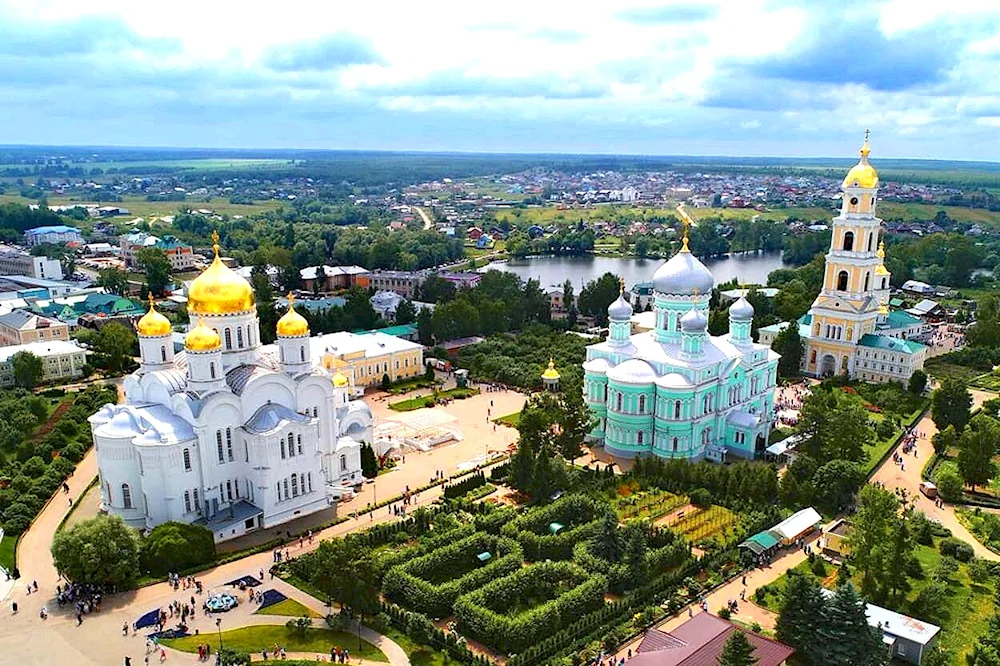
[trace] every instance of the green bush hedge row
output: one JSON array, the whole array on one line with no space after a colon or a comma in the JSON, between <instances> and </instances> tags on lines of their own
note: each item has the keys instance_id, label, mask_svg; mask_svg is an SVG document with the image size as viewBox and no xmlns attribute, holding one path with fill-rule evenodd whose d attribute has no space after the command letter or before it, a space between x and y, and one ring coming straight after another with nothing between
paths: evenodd
<instances>
[{"instance_id":1,"label":"green bush hedge row","mask_svg":"<svg viewBox=\"0 0 1000 666\"><path fill-rule=\"evenodd\" d=\"M607 579L601 574L592 575L578 565L568 562L540 562L492 582L477 590L459 597L454 604L454 611L462 633L504 652L518 652L533 645L546 636L557 632L568 622L604 605L604 592L607 587ZM568 583L574 585L571 589L527 610L509 614L517 609L518 603L543 589L553 591Z\"/></svg>"},{"instance_id":2,"label":"green bush hedge row","mask_svg":"<svg viewBox=\"0 0 1000 666\"><path fill-rule=\"evenodd\" d=\"M383 592L389 599L406 607L436 618L450 615L454 602L459 595L479 588L489 582L519 570L523 561L523 551L519 544L511 539L478 532L470 536L411 560L390 570L383 580L382 586ZM442 583L434 584L426 579L437 572L450 570L472 562L476 567L459 577ZM492 559L480 566L476 556L484 552L491 552Z\"/></svg>"},{"instance_id":3,"label":"green bush hedge row","mask_svg":"<svg viewBox=\"0 0 1000 666\"><path fill-rule=\"evenodd\" d=\"M568 495L549 505L528 511L502 527L501 532L504 536L515 538L524 548L526 559L533 561L570 559L573 554L573 548L577 542L595 536L600 526L600 518L611 511L608 505L581 495ZM551 523L561 523L565 527L555 534L547 533Z\"/></svg>"},{"instance_id":4,"label":"green bush hedge row","mask_svg":"<svg viewBox=\"0 0 1000 666\"><path fill-rule=\"evenodd\" d=\"M452 499L460 497L472 490L486 484L486 477L484 471L479 471L455 483L444 486L443 495L444 499Z\"/></svg>"}]
</instances>

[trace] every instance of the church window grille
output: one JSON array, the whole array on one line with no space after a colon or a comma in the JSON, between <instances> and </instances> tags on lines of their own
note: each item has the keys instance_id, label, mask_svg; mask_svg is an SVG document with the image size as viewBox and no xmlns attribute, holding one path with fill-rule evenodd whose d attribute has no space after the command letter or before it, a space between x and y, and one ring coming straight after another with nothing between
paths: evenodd
<instances>
[{"instance_id":1,"label":"church window grille","mask_svg":"<svg viewBox=\"0 0 1000 666\"><path fill-rule=\"evenodd\" d=\"M185 513L189 513L192 511L190 491L186 490L184 492L184 497Z\"/></svg>"},{"instance_id":2,"label":"church window grille","mask_svg":"<svg viewBox=\"0 0 1000 666\"><path fill-rule=\"evenodd\" d=\"M840 291L847 291L848 287L848 281L849 277L847 271L840 271L838 275L837 290Z\"/></svg>"},{"instance_id":3,"label":"church window grille","mask_svg":"<svg viewBox=\"0 0 1000 666\"><path fill-rule=\"evenodd\" d=\"M224 330L225 345L227 350L232 350L232 336L231 329L227 327Z\"/></svg>"},{"instance_id":4,"label":"church window grille","mask_svg":"<svg viewBox=\"0 0 1000 666\"><path fill-rule=\"evenodd\" d=\"M233 482L234 490L234 494L237 499L241 498L240 497L239 483L238 479L234 479Z\"/></svg>"},{"instance_id":5,"label":"church window grille","mask_svg":"<svg viewBox=\"0 0 1000 666\"><path fill-rule=\"evenodd\" d=\"M224 462L223 436L221 429L216 432L217 453L218 457L218 461L220 464Z\"/></svg>"},{"instance_id":6,"label":"church window grille","mask_svg":"<svg viewBox=\"0 0 1000 666\"><path fill-rule=\"evenodd\" d=\"M870 279L871 275L870 272L866 272L864 282L864 291L868 291L869 287Z\"/></svg>"},{"instance_id":7,"label":"church window grille","mask_svg":"<svg viewBox=\"0 0 1000 666\"><path fill-rule=\"evenodd\" d=\"M679 419L681 414L681 403L678 399L674 404L674 419Z\"/></svg>"},{"instance_id":8,"label":"church window grille","mask_svg":"<svg viewBox=\"0 0 1000 666\"><path fill-rule=\"evenodd\" d=\"M227 456L230 462L234 461L232 434L231 428L227 427L225 433Z\"/></svg>"},{"instance_id":9,"label":"church window grille","mask_svg":"<svg viewBox=\"0 0 1000 666\"><path fill-rule=\"evenodd\" d=\"M132 509L133 507L131 489L128 484L122 484L121 488L122 492L123 504L123 508L128 509Z\"/></svg>"},{"instance_id":10,"label":"church window grille","mask_svg":"<svg viewBox=\"0 0 1000 666\"><path fill-rule=\"evenodd\" d=\"M301 435L297 435L297 454L302 456L303 452L302 439Z\"/></svg>"},{"instance_id":11,"label":"church window grille","mask_svg":"<svg viewBox=\"0 0 1000 666\"><path fill-rule=\"evenodd\" d=\"M280 441L281 456L282 460L286 458L286 450L285 441L283 437Z\"/></svg>"},{"instance_id":12,"label":"church window grille","mask_svg":"<svg viewBox=\"0 0 1000 666\"><path fill-rule=\"evenodd\" d=\"M165 346L160 345L162 346L160 348L161 362L166 362L167 359L166 350Z\"/></svg>"},{"instance_id":13,"label":"church window grille","mask_svg":"<svg viewBox=\"0 0 1000 666\"><path fill-rule=\"evenodd\" d=\"M242 348L244 343L243 334L243 329L238 327L236 331L237 333L237 347Z\"/></svg>"},{"instance_id":14,"label":"church window grille","mask_svg":"<svg viewBox=\"0 0 1000 666\"><path fill-rule=\"evenodd\" d=\"M216 377L216 370L214 362L210 362L210 378L214 380Z\"/></svg>"},{"instance_id":15,"label":"church window grille","mask_svg":"<svg viewBox=\"0 0 1000 666\"><path fill-rule=\"evenodd\" d=\"M843 247L843 251L852 251L854 242L854 234L852 231L848 231L844 234Z\"/></svg>"},{"instance_id":16,"label":"church window grille","mask_svg":"<svg viewBox=\"0 0 1000 666\"><path fill-rule=\"evenodd\" d=\"M227 479L226 484L226 493L228 501L232 502L233 498L232 481Z\"/></svg>"},{"instance_id":17,"label":"church window grille","mask_svg":"<svg viewBox=\"0 0 1000 666\"><path fill-rule=\"evenodd\" d=\"M193 504L195 508L196 513L201 514L202 511L199 499L199 491L196 489L194 489L192 494L193 496Z\"/></svg>"},{"instance_id":18,"label":"church window grille","mask_svg":"<svg viewBox=\"0 0 1000 666\"><path fill-rule=\"evenodd\" d=\"M289 457L295 457L294 437L292 433L288 433L287 443L288 453Z\"/></svg>"},{"instance_id":19,"label":"church window grille","mask_svg":"<svg viewBox=\"0 0 1000 666\"><path fill-rule=\"evenodd\" d=\"M304 346L300 346L300 361L303 362L305 361L305 351Z\"/></svg>"},{"instance_id":20,"label":"church window grille","mask_svg":"<svg viewBox=\"0 0 1000 666\"><path fill-rule=\"evenodd\" d=\"M290 496L289 491L289 479L285 478L283 481L284 495L285 499L289 499Z\"/></svg>"},{"instance_id":21,"label":"church window grille","mask_svg":"<svg viewBox=\"0 0 1000 666\"><path fill-rule=\"evenodd\" d=\"M622 408L622 393L618 392L616 396L616 410L621 412Z\"/></svg>"},{"instance_id":22,"label":"church window grille","mask_svg":"<svg viewBox=\"0 0 1000 666\"><path fill-rule=\"evenodd\" d=\"M307 472L307 476L306 476L308 488L308 491L311 492L313 491L312 478L311 471Z\"/></svg>"},{"instance_id":23,"label":"church window grille","mask_svg":"<svg viewBox=\"0 0 1000 666\"><path fill-rule=\"evenodd\" d=\"M677 437L674 437L672 441L672 449L675 453L678 449L678 441L679 441Z\"/></svg>"},{"instance_id":24,"label":"church window grille","mask_svg":"<svg viewBox=\"0 0 1000 666\"><path fill-rule=\"evenodd\" d=\"M190 449L186 448L182 451L184 470L186 471L191 471L192 467Z\"/></svg>"}]
</instances>

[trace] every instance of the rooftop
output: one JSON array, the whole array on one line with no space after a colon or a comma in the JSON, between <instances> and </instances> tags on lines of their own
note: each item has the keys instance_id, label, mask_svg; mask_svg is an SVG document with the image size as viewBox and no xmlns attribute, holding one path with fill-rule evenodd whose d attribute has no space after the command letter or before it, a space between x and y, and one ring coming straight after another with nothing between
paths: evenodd
<instances>
[{"instance_id":1,"label":"rooftop","mask_svg":"<svg viewBox=\"0 0 1000 666\"><path fill-rule=\"evenodd\" d=\"M886 336L869 334L864 334L859 341L859 346L885 350L907 354L914 354L927 348L925 345L913 341L903 340Z\"/></svg>"},{"instance_id":2,"label":"rooftop","mask_svg":"<svg viewBox=\"0 0 1000 666\"><path fill-rule=\"evenodd\" d=\"M85 353L84 349L71 342L60 340L53 340L51 341L30 343L21 345L4 346L0 347L0 363L8 361L12 357L19 352L28 352L41 358L58 355L77 353Z\"/></svg>"},{"instance_id":3,"label":"rooftop","mask_svg":"<svg viewBox=\"0 0 1000 666\"><path fill-rule=\"evenodd\" d=\"M635 655L629 663L630 666L716 666L726 642L734 631L742 631L731 623L708 613L700 613L670 632L652 629L645 635ZM792 648L750 632L743 632L753 647L756 666L778 666L787 660L794 652Z\"/></svg>"}]
</instances>

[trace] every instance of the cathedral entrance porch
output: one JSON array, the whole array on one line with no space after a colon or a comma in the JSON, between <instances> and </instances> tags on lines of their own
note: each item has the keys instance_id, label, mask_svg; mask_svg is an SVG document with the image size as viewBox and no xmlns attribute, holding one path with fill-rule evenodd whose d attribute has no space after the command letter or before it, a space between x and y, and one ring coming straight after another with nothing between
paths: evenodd
<instances>
[{"instance_id":1,"label":"cathedral entrance porch","mask_svg":"<svg viewBox=\"0 0 1000 666\"><path fill-rule=\"evenodd\" d=\"M834 375L836 371L836 358L830 354L826 354L821 358L819 371L820 377L829 377Z\"/></svg>"}]
</instances>

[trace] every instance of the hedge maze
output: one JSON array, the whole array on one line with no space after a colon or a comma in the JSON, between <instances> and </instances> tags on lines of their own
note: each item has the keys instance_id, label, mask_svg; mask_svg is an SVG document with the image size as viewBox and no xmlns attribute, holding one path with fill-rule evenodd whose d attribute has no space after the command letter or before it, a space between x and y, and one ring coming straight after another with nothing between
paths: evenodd
<instances>
[{"instance_id":1,"label":"hedge maze","mask_svg":"<svg viewBox=\"0 0 1000 666\"><path fill-rule=\"evenodd\" d=\"M523 548L527 559L531 561L558 560L571 559L575 543L593 537L600 527L601 519L610 514L611 510L607 504L579 495L569 495L547 506L527 512L503 526L501 533L518 541ZM557 531L552 531L555 523L561 526Z\"/></svg>"}]
</instances>

